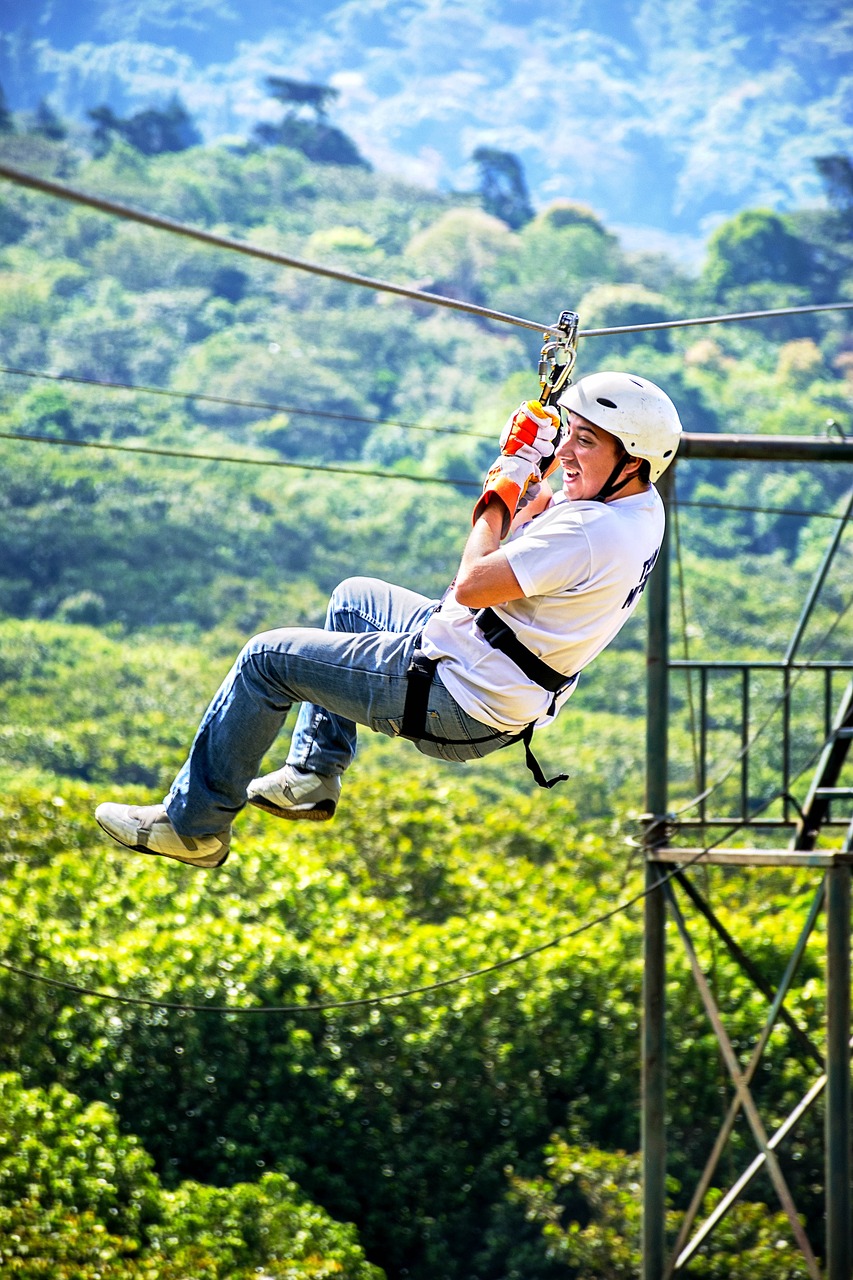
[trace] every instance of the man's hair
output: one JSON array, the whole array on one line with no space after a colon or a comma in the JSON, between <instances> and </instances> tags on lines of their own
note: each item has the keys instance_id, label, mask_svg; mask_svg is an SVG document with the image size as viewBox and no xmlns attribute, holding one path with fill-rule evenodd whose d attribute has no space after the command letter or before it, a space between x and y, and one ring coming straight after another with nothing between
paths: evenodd
<instances>
[{"instance_id":1,"label":"man's hair","mask_svg":"<svg viewBox=\"0 0 853 1280\"><path fill-rule=\"evenodd\" d=\"M648 459L642 459L638 473L638 477L642 482L647 484L650 483L651 477L651 465Z\"/></svg>"}]
</instances>

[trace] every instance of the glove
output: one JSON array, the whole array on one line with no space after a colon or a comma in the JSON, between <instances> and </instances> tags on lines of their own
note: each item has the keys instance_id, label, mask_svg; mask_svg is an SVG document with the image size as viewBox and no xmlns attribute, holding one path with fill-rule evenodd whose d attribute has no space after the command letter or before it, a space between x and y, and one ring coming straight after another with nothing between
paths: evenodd
<instances>
[{"instance_id":1,"label":"glove","mask_svg":"<svg viewBox=\"0 0 853 1280\"><path fill-rule=\"evenodd\" d=\"M560 426L560 418L556 411L543 405L538 401L528 401L522 403L507 421L500 438L500 447L503 454L521 457L538 466L553 455Z\"/></svg>"},{"instance_id":2,"label":"glove","mask_svg":"<svg viewBox=\"0 0 853 1280\"><path fill-rule=\"evenodd\" d=\"M501 537L506 537L519 505L530 487L538 487L540 480L539 470L536 464L519 455L511 456L502 453L495 461L486 476L482 494L474 509L473 518L474 523L489 503L497 498L502 502L504 509Z\"/></svg>"}]
</instances>

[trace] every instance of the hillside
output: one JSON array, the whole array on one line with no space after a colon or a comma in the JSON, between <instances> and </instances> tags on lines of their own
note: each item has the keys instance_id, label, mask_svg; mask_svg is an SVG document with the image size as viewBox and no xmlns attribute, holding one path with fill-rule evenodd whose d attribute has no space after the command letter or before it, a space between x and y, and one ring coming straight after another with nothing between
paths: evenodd
<instances>
[{"instance_id":1,"label":"hillside","mask_svg":"<svg viewBox=\"0 0 853 1280\"><path fill-rule=\"evenodd\" d=\"M259 1273L287 1280L510 1280L636 1274L641 864L626 842L643 807L645 638L642 613L586 676L559 721L541 736L543 760L572 774L566 786L534 796L519 750L462 769L419 757L410 746L367 734L334 825L305 835L254 811L242 817L232 857L219 875L128 856L103 839L90 814L99 799L150 800L169 783L208 695L249 631L319 618L330 587L355 570L440 592L453 574L480 479L507 411L536 391L538 336L232 257L4 184L0 188L0 492L5 554L0 565L0 898L3 904L0 949L0 1259L22 1280L246 1280ZM313 164L295 151L197 146L151 157L118 140L98 159L73 139L45 139L18 116L0 151L11 162L200 226L378 277L420 284L545 321L576 305L585 327L850 296L851 264L843 211L738 214L709 239L701 274L689 277L665 257L635 254L588 208L557 200L517 230L464 201L362 169ZM838 468L682 463L677 472L676 642L697 655L778 656L793 629L849 480ZM847 317L831 314L582 342L579 369L635 368L668 388L691 430L819 434L830 417L849 433L853 339ZM705 1153L724 1087L718 1053L680 959L672 962L671 1077L692 1087L672 1095L672 1229ZM807 873L768 872L758 912L747 883L708 870L706 890L771 981L779 980L813 886ZM768 1186L759 1181L694 1274L760 1280L804 1275ZM782 1115L813 1079L783 1026L772 1038L759 1086L766 1115ZM820 1230L820 1116L809 1116L788 1149L797 1203ZM733 1002L725 1011L738 1045L751 1043L765 1015L704 931L697 946ZM849 600L853 563L846 538L811 622L806 647L818 644ZM824 996L818 932L788 1002L800 1025L818 1037ZM694 793L685 707L677 708L678 797ZM831 636L834 651L849 657L853 630L846 614ZM739 1132L733 1158L752 1151Z\"/></svg>"}]
</instances>

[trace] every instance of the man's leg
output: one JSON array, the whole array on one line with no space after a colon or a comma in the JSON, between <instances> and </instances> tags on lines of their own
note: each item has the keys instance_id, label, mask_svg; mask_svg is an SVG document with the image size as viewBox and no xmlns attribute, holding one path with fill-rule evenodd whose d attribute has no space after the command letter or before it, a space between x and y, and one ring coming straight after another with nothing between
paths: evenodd
<instances>
[{"instance_id":1,"label":"man's leg","mask_svg":"<svg viewBox=\"0 0 853 1280\"><path fill-rule=\"evenodd\" d=\"M256 635L244 648L202 719L189 755L162 805L139 809L113 804L100 805L95 815L103 828L126 846L203 866L219 865L226 857L231 822L246 802L248 785L282 726L292 703L299 701L328 706L335 733L344 725L344 737L325 739L339 754L349 725L362 724L391 735L398 733L405 703L408 669L417 634L376 632L352 634L305 628L289 628ZM349 755L337 755L338 768L352 757L356 744L353 733Z\"/></svg>"},{"instance_id":2,"label":"man's leg","mask_svg":"<svg viewBox=\"0 0 853 1280\"><path fill-rule=\"evenodd\" d=\"M327 821L334 816L341 791L341 776L351 762L356 748L357 724L338 715L326 705L304 701L300 707L285 766L249 782L248 802L278 817L293 820ZM420 632L435 603L421 595L376 579L357 577L341 583L330 600L325 623L325 630L350 634L372 633L415 634Z\"/></svg>"},{"instance_id":3,"label":"man's leg","mask_svg":"<svg viewBox=\"0 0 853 1280\"><path fill-rule=\"evenodd\" d=\"M417 634L435 602L373 579L350 579L335 591L329 610L331 629L287 628L258 635L246 645L204 715L188 758L164 802L172 825L184 836L200 836L226 828L245 803L247 787L283 725L292 702L301 702L322 711L303 717L308 723L300 740L301 759L319 774L338 775L350 764L356 749L356 723L364 724L383 732L396 732L405 702L406 674ZM345 624L356 628L355 633L339 630Z\"/></svg>"},{"instance_id":4,"label":"man's leg","mask_svg":"<svg viewBox=\"0 0 853 1280\"><path fill-rule=\"evenodd\" d=\"M352 577L341 583L331 595L324 625L325 630L354 634L371 632L420 633L437 601L374 578ZM356 726L317 703L303 702L300 708L287 757L287 764L303 771L325 776L341 775L353 760L356 747Z\"/></svg>"}]
</instances>

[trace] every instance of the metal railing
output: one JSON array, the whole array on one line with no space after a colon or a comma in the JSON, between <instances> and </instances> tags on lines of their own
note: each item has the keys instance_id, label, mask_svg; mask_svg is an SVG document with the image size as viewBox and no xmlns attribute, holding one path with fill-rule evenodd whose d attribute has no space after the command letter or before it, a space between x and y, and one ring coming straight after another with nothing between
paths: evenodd
<instances>
[{"instance_id":1,"label":"metal railing","mask_svg":"<svg viewBox=\"0 0 853 1280\"><path fill-rule=\"evenodd\" d=\"M684 677L683 710L674 709L673 721L688 716L693 739L695 802L677 816L680 828L749 827L770 829L795 827L801 816L801 804L792 791L802 777L806 787L825 743L832 737L842 675L846 685L853 676L853 661L722 660L714 661L681 659L669 661L673 702L681 701L678 676ZM845 813L829 814L824 825L848 827L852 808L848 801Z\"/></svg>"}]
</instances>

